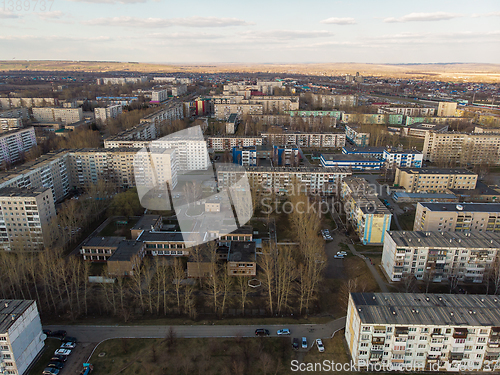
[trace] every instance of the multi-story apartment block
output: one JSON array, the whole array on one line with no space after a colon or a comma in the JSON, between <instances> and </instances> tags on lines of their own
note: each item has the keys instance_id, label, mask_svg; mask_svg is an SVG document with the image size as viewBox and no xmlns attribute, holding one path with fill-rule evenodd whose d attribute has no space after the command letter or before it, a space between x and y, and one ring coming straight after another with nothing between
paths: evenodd
<instances>
[{"instance_id":1,"label":"multi-story apartment block","mask_svg":"<svg viewBox=\"0 0 500 375\"><path fill-rule=\"evenodd\" d=\"M58 202L65 198L70 193L70 180L68 151L62 151L49 153L42 156L33 161L25 163L16 169L0 173L0 188L8 187L21 188L32 188L36 189L45 188L51 188L54 201Z\"/></svg>"},{"instance_id":2,"label":"multi-story apartment block","mask_svg":"<svg viewBox=\"0 0 500 375\"><path fill-rule=\"evenodd\" d=\"M98 85L105 84L103 85L110 84L115 85L136 84L140 83L147 82L147 78L146 76L142 76L140 77L126 77L104 78L98 78L96 81Z\"/></svg>"},{"instance_id":3,"label":"multi-story apartment block","mask_svg":"<svg viewBox=\"0 0 500 375\"><path fill-rule=\"evenodd\" d=\"M160 189L167 192L167 188L174 189L177 184L177 177L178 167L175 148L155 148L153 147L149 150L143 149L136 153L133 164L135 172L135 183L142 188L141 189L145 188L149 190Z\"/></svg>"},{"instance_id":4,"label":"multi-story apartment block","mask_svg":"<svg viewBox=\"0 0 500 375\"><path fill-rule=\"evenodd\" d=\"M215 104L214 107L215 117L219 120L224 120L228 119L231 114L235 113L239 115L239 116L263 114L263 105L261 104L237 103L239 104Z\"/></svg>"},{"instance_id":5,"label":"multi-story apartment block","mask_svg":"<svg viewBox=\"0 0 500 375\"><path fill-rule=\"evenodd\" d=\"M94 111L96 123L101 124L105 124L108 119L113 119L117 117L122 113L122 106L120 105L110 105L104 108L95 108Z\"/></svg>"},{"instance_id":6,"label":"multi-story apartment block","mask_svg":"<svg viewBox=\"0 0 500 375\"><path fill-rule=\"evenodd\" d=\"M51 240L49 230L50 223L56 216L56 212L51 188L34 189L0 188L0 245L4 250L21 251L35 251L40 250L51 245Z\"/></svg>"},{"instance_id":7,"label":"multi-story apartment block","mask_svg":"<svg viewBox=\"0 0 500 375\"><path fill-rule=\"evenodd\" d=\"M326 132L328 133L276 133L278 134L270 133L263 133L262 136L266 140L268 144L289 145L296 145L300 147L323 148L329 148L333 147L338 148L345 146L346 135L342 133Z\"/></svg>"},{"instance_id":8,"label":"multi-story apartment block","mask_svg":"<svg viewBox=\"0 0 500 375\"><path fill-rule=\"evenodd\" d=\"M251 99L248 100L249 104L262 104L263 113L283 113L286 111L297 111L299 108L299 96L251 96Z\"/></svg>"},{"instance_id":9,"label":"multi-story apartment block","mask_svg":"<svg viewBox=\"0 0 500 375\"><path fill-rule=\"evenodd\" d=\"M423 155L421 151L415 150L397 150L393 148L386 148L383 152L382 158L386 164L386 168L401 167L408 167L421 168L423 160Z\"/></svg>"},{"instance_id":10,"label":"multi-story apartment block","mask_svg":"<svg viewBox=\"0 0 500 375\"><path fill-rule=\"evenodd\" d=\"M446 132L440 133L432 131L426 134L423 148L424 160L452 165L460 164L464 165L477 164L485 164L496 165L500 164L500 133L470 133Z\"/></svg>"},{"instance_id":11,"label":"multi-story apartment block","mask_svg":"<svg viewBox=\"0 0 500 375\"><path fill-rule=\"evenodd\" d=\"M262 145L263 141L262 137L242 136L213 136L207 138L207 147L212 149L215 151L231 151L235 147L242 147L255 146Z\"/></svg>"},{"instance_id":12,"label":"multi-story apartment block","mask_svg":"<svg viewBox=\"0 0 500 375\"><path fill-rule=\"evenodd\" d=\"M17 130L23 128L23 123L22 118L18 117L17 117L9 118L11 117L4 118L0 117L0 132L4 132L13 130Z\"/></svg>"},{"instance_id":13,"label":"multi-story apartment block","mask_svg":"<svg viewBox=\"0 0 500 375\"><path fill-rule=\"evenodd\" d=\"M70 177L71 186L80 188L85 187L90 184L95 184L101 179L117 187L126 189L135 186L134 169L134 157L141 150L137 148L115 148L113 149L77 149L68 151L68 169Z\"/></svg>"},{"instance_id":14,"label":"multi-story apartment block","mask_svg":"<svg viewBox=\"0 0 500 375\"><path fill-rule=\"evenodd\" d=\"M355 106L357 102L357 99L355 95L335 95L317 94L305 93L300 96L310 96L312 99L312 104L314 108L320 107L324 109L331 109L335 108Z\"/></svg>"},{"instance_id":15,"label":"multi-story apartment block","mask_svg":"<svg viewBox=\"0 0 500 375\"><path fill-rule=\"evenodd\" d=\"M232 94L241 95L245 95L247 92L249 96L252 91L262 92L265 95L273 95L276 88L283 89L283 82L279 81L257 81L257 84L243 81L241 82L237 82L226 84L224 85L223 90L224 95L234 95Z\"/></svg>"},{"instance_id":16,"label":"multi-story apartment block","mask_svg":"<svg viewBox=\"0 0 500 375\"><path fill-rule=\"evenodd\" d=\"M82 108L66 108L44 107L32 107L32 113L35 120L41 122L60 122L64 124L70 124L78 122L83 120L83 115Z\"/></svg>"},{"instance_id":17,"label":"multi-story apartment block","mask_svg":"<svg viewBox=\"0 0 500 375\"><path fill-rule=\"evenodd\" d=\"M141 124L144 123L151 123L155 126L158 127L162 122L172 120L180 119L184 118L184 114L183 107L182 103L172 103L162 107L162 108L144 117L140 120Z\"/></svg>"},{"instance_id":18,"label":"multi-story apartment block","mask_svg":"<svg viewBox=\"0 0 500 375\"><path fill-rule=\"evenodd\" d=\"M0 118L21 118L21 119L26 121L30 120L29 112L27 108L25 107L18 107L20 108L8 109L0 111Z\"/></svg>"},{"instance_id":19,"label":"multi-story apartment block","mask_svg":"<svg viewBox=\"0 0 500 375\"><path fill-rule=\"evenodd\" d=\"M58 106L58 100L54 98L50 98L0 98L0 108L4 110L16 108L21 107L29 108L36 107L41 106L39 107L48 106Z\"/></svg>"},{"instance_id":20,"label":"multi-story apartment block","mask_svg":"<svg viewBox=\"0 0 500 375\"><path fill-rule=\"evenodd\" d=\"M152 91L151 100L150 102L155 103L160 103L168 99L168 91L165 89L161 89L163 90L154 90Z\"/></svg>"},{"instance_id":21,"label":"multi-story apartment block","mask_svg":"<svg viewBox=\"0 0 500 375\"><path fill-rule=\"evenodd\" d=\"M377 195L373 188L365 179L357 177L348 177L343 179L341 189L341 198L345 204L346 216L357 233L363 244L382 244L386 235L386 231L390 229L392 214L382 203L377 197Z\"/></svg>"},{"instance_id":22,"label":"multi-story apartment block","mask_svg":"<svg viewBox=\"0 0 500 375\"><path fill-rule=\"evenodd\" d=\"M351 293L349 297L345 336L352 359L356 365L371 372L384 367L390 371L427 371L434 374L443 371L476 372L498 370L500 347L500 299L494 295L389 293Z\"/></svg>"},{"instance_id":23,"label":"multi-story apartment block","mask_svg":"<svg viewBox=\"0 0 500 375\"><path fill-rule=\"evenodd\" d=\"M244 173L246 173L250 186L260 191L274 191L275 193L284 195L298 188L308 193L316 193L329 195L338 193L342 180L352 173L344 169L336 168L327 169L316 167L248 167L244 172L239 168L226 165L217 167L217 178L219 187L227 187L231 186L241 179Z\"/></svg>"},{"instance_id":24,"label":"multi-story apartment block","mask_svg":"<svg viewBox=\"0 0 500 375\"><path fill-rule=\"evenodd\" d=\"M394 185L400 187L404 187L407 193L418 193L422 192L441 193L451 189L465 189L470 190L476 187L478 175L465 169L451 169L429 168L397 168L395 175Z\"/></svg>"},{"instance_id":25,"label":"multi-story apartment block","mask_svg":"<svg viewBox=\"0 0 500 375\"><path fill-rule=\"evenodd\" d=\"M300 118L319 117L335 118L336 120L340 121L342 118L343 111L332 110L330 111L321 111L323 110L311 111L297 110L295 111L289 111L287 112L290 116L291 117L295 118L296 117Z\"/></svg>"},{"instance_id":26,"label":"multi-story apartment block","mask_svg":"<svg viewBox=\"0 0 500 375\"><path fill-rule=\"evenodd\" d=\"M398 125L402 125L404 115L400 114L354 114L342 113L342 122L348 124L375 124Z\"/></svg>"},{"instance_id":27,"label":"multi-story apartment block","mask_svg":"<svg viewBox=\"0 0 500 375\"><path fill-rule=\"evenodd\" d=\"M4 133L0 133L0 164L5 163L9 164L21 160L22 156L32 148L37 145L35 133L33 126L28 128L17 130L12 130Z\"/></svg>"},{"instance_id":28,"label":"multi-story apartment block","mask_svg":"<svg viewBox=\"0 0 500 375\"><path fill-rule=\"evenodd\" d=\"M457 103L455 102L439 102L438 106L437 115L439 117L454 117L456 114L457 107Z\"/></svg>"},{"instance_id":29,"label":"multi-story apartment block","mask_svg":"<svg viewBox=\"0 0 500 375\"><path fill-rule=\"evenodd\" d=\"M459 204L451 203L427 203L419 202L417 206L413 230L418 231L426 231L435 230L443 232L472 232L476 233L481 232L500 232L500 203L463 203Z\"/></svg>"},{"instance_id":30,"label":"multi-story apartment block","mask_svg":"<svg viewBox=\"0 0 500 375\"><path fill-rule=\"evenodd\" d=\"M392 281L399 281L408 276L414 276L420 280L427 280L431 282L440 282L454 277L463 282L469 282L482 283L497 259L497 252L500 246L500 233L493 233L485 232L476 234L472 236L468 233L456 233L433 231L428 232L420 231L389 231L385 237L382 259L382 266L388 278Z\"/></svg>"},{"instance_id":31,"label":"multi-story apartment block","mask_svg":"<svg viewBox=\"0 0 500 375\"><path fill-rule=\"evenodd\" d=\"M297 166L300 158L299 155L299 148L295 145L276 146L266 145L261 146L235 147L232 151L233 163L245 166L258 166L259 160L265 159L266 160L273 160L275 166Z\"/></svg>"},{"instance_id":32,"label":"multi-story apartment block","mask_svg":"<svg viewBox=\"0 0 500 375\"><path fill-rule=\"evenodd\" d=\"M407 116L419 116L428 117L433 116L437 113L435 108L410 107L381 107L377 110L379 114L401 114Z\"/></svg>"},{"instance_id":33,"label":"multi-story apartment block","mask_svg":"<svg viewBox=\"0 0 500 375\"><path fill-rule=\"evenodd\" d=\"M32 300L22 300L0 299L0 368L5 375L21 375L25 374L44 347L44 336L36 302Z\"/></svg>"},{"instance_id":34,"label":"multi-story apartment block","mask_svg":"<svg viewBox=\"0 0 500 375\"><path fill-rule=\"evenodd\" d=\"M226 122L225 127L226 134L231 135L235 133L238 127L239 121L238 114L234 113L230 115Z\"/></svg>"},{"instance_id":35,"label":"multi-story apartment block","mask_svg":"<svg viewBox=\"0 0 500 375\"><path fill-rule=\"evenodd\" d=\"M356 125L346 125L345 128L345 135L346 139L350 141L352 143L357 146L365 147L369 145L370 133L366 132L362 132L360 131L360 127Z\"/></svg>"}]
</instances>

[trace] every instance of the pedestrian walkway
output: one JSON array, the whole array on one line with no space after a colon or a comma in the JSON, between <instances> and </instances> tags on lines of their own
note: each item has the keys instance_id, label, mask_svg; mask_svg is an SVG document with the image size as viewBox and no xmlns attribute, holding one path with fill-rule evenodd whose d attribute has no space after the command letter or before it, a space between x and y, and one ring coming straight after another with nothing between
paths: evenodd
<instances>
[{"instance_id":1,"label":"pedestrian walkway","mask_svg":"<svg viewBox=\"0 0 500 375\"><path fill-rule=\"evenodd\" d=\"M358 252L352 244L347 244L347 245L352 253L357 256L364 260L369 269L383 293L389 293L389 290L383 279L381 278L376 269L368 258Z\"/></svg>"}]
</instances>

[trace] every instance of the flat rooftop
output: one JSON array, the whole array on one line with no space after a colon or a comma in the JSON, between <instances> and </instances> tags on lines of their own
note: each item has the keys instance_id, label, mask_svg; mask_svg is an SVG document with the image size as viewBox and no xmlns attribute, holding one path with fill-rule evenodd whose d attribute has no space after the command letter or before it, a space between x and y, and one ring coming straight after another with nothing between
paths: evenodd
<instances>
[{"instance_id":1,"label":"flat rooftop","mask_svg":"<svg viewBox=\"0 0 500 375\"><path fill-rule=\"evenodd\" d=\"M252 241L232 241L229 248L228 258L228 262L256 262L256 243Z\"/></svg>"},{"instance_id":2,"label":"flat rooftop","mask_svg":"<svg viewBox=\"0 0 500 375\"><path fill-rule=\"evenodd\" d=\"M152 226L155 226L161 218L161 215L143 215L139 220L131 229L134 230L150 230Z\"/></svg>"},{"instance_id":3,"label":"flat rooftop","mask_svg":"<svg viewBox=\"0 0 500 375\"><path fill-rule=\"evenodd\" d=\"M359 147L350 145L346 145L342 148L349 152L368 153L378 153L382 154L385 149L385 147L368 146L364 147Z\"/></svg>"},{"instance_id":4,"label":"flat rooftop","mask_svg":"<svg viewBox=\"0 0 500 375\"><path fill-rule=\"evenodd\" d=\"M20 300L4 299L0 299L0 334L5 334L15 322L17 318L21 316L35 301L31 300Z\"/></svg>"},{"instance_id":5,"label":"flat rooftop","mask_svg":"<svg viewBox=\"0 0 500 375\"><path fill-rule=\"evenodd\" d=\"M27 197L35 197L46 192L48 190L52 190L49 188L42 188L44 187L38 188L20 188L10 187L6 187L4 188L0 188L0 197L12 197L16 198Z\"/></svg>"},{"instance_id":6,"label":"flat rooftop","mask_svg":"<svg viewBox=\"0 0 500 375\"><path fill-rule=\"evenodd\" d=\"M405 171L403 172L414 174L449 174L466 175L477 176L477 174L467 170L467 169L458 168L454 169L436 168L415 168L409 167L407 168L398 168L401 172Z\"/></svg>"},{"instance_id":7,"label":"flat rooftop","mask_svg":"<svg viewBox=\"0 0 500 375\"><path fill-rule=\"evenodd\" d=\"M177 232L155 231L144 231L137 239L137 241L148 242L184 242L183 232Z\"/></svg>"},{"instance_id":8,"label":"flat rooftop","mask_svg":"<svg viewBox=\"0 0 500 375\"><path fill-rule=\"evenodd\" d=\"M415 247L450 248L469 248L492 249L500 248L500 234L489 232L484 232L474 233L471 237L468 233L456 232L422 231L388 231L388 235L393 239L397 246L406 247L410 246Z\"/></svg>"},{"instance_id":9,"label":"flat rooftop","mask_svg":"<svg viewBox=\"0 0 500 375\"><path fill-rule=\"evenodd\" d=\"M472 196L476 195L480 196L481 195L485 195L500 196L500 192L491 188L485 184L479 181L476 184L476 185L475 189L450 189L452 192L458 195Z\"/></svg>"},{"instance_id":10,"label":"flat rooftop","mask_svg":"<svg viewBox=\"0 0 500 375\"><path fill-rule=\"evenodd\" d=\"M435 211L437 212L441 211L458 212L489 212L496 213L500 212L500 203L459 203L461 204L453 203L427 203L421 202L417 204L419 204L431 211Z\"/></svg>"},{"instance_id":11,"label":"flat rooftop","mask_svg":"<svg viewBox=\"0 0 500 375\"><path fill-rule=\"evenodd\" d=\"M88 242L83 245L82 244L82 248L91 247L118 247L119 243L127 239L124 237L112 236L110 237L93 237L87 241Z\"/></svg>"},{"instance_id":12,"label":"flat rooftop","mask_svg":"<svg viewBox=\"0 0 500 375\"><path fill-rule=\"evenodd\" d=\"M379 163L382 161L379 159L370 157L366 157L358 155L348 154L321 154L321 158L322 158L326 161L339 161L346 162L344 161L362 162L360 163L373 162Z\"/></svg>"},{"instance_id":13,"label":"flat rooftop","mask_svg":"<svg viewBox=\"0 0 500 375\"><path fill-rule=\"evenodd\" d=\"M492 295L438 294L392 293L350 293L362 324L412 325L445 326L500 326L500 297Z\"/></svg>"},{"instance_id":14,"label":"flat rooftop","mask_svg":"<svg viewBox=\"0 0 500 375\"><path fill-rule=\"evenodd\" d=\"M120 242L116 250L110 258L108 258L108 261L129 261L136 255L137 255L144 246L143 242L132 240L125 240Z\"/></svg>"},{"instance_id":15,"label":"flat rooftop","mask_svg":"<svg viewBox=\"0 0 500 375\"><path fill-rule=\"evenodd\" d=\"M352 174L347 168L330 168L326 169L322 167L277 167L255 166L245 166L244 169L248 172L260 172L264 173L267 172L283 173L287 172L294 173L326 173L328 174L339 173ZM232 172L243 173L243 171L239 165L231 165L225 164L219 165L215 163L217 172Z\"/></svg>"}]
</instances>

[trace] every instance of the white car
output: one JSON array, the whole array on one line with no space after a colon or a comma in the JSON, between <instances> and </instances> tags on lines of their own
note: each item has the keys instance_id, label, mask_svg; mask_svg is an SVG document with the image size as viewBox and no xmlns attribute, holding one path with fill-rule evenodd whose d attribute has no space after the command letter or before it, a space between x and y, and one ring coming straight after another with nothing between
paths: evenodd
<instances>
[{"instance_id":1,"label":"white car","mask_svg":"<svg viewBox=\"0 0 500 375\"><path fill-rule=\"evenodd\" d=\"M76 343L74 342L66 342L62 344L61 344L60 348L63 349L74 349L76 347Z\"/></svg>"},{"instance_id":2,"label":"white car","mask_svg":"<svg viewBox=\"0 0 500 375\"><path fill-rule=\"evenodd\" d=\"M67 356L71 354L71 350L69 349L65 349L59 348L61 349L57 349L54 353L54 355L62 355Z\"/></svg>"},{"instance_id":3,"label":"white car","mask_svg":"<svg viewBox=\"0 0 500 375\"><path fill-rule=\"evenodd\" d=\"M318 348L319 353L320 352L324 352L324 346L321 339L317 338L319 339L316 339L316 344Z\"/></svg>"},{"instance_id":4,"label":"white car","mask_svg":"<svg viewBox=\"0 0 500 375\"><path fill-rule=\"evenodd\" d=\"M277 331L277 335L290 335L291 333L289 329L281 329Z\"/></svg>"},{"instance_id":5,"label":"white car","mask_svg":"<svg viewBox=\"0 0 500 375\"><path fill-rule=\"evenodd\" d=\"M341 255L345 256L348 254L344 251L339 251L341 252L337 252L337 255Z\"/></svg>"},{"instance_id":6,"label":"white car","mask_svg":"<svg viewBox=\"0 0 500 375\"><path fill-rule=\"evenodd\" d=\"M302 337L302 345L301 345L303 349L307 349L308 347L307 343L307 339L306 337Z\"/></svg>"},{"instance_id":7,"label":"white car","mask_svg":"<svg viewBox=\"0 0 500 375\"><path fill-rule=\"evenodd\" d=\"M334 259L344 259L344 256L342 255L336 255L335 254Z\"/></svg>"}]
</instances>

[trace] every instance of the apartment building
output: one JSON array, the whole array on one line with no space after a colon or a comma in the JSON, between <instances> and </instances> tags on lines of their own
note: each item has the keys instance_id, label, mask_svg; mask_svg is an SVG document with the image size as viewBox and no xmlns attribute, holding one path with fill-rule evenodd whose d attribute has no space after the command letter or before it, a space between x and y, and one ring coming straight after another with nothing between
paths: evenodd
<instances>
[{"instance_id":1,"label":"apartment building","mask_svg":"<svg viewBox=\"0 0 500 375\"><path fill-rule=\"evenodd\" d=\"M456 114L457 107L457 103L455 102L439 102L438 106L437 115L439 117L454 117Z\"/></svg>"},{"instance_id":2,"label":"apartment building","mask_svg":"<svg viewBox=\"0 0 500 375\"><path fill-rule=\"evenodd\" d=\"M266 140L268 144L287 145L296 145L300 147L323 148L339 148L345 146L346 134L338 132L339 133L331 132L326 132L324 133L263 133L262 136Z\"/></svg>"},{"instance_id":3,"label":"apartment building","mask_svg":"<svg viewBox=\"0 0 500 375\"><path fill-rule=\"evenodd\" d=\"M283 82L279 81L257 81L256 83L244 81L240 82L236 82L223 85L223 91L224 95L234 95L232 94L240 95L244 95L246 94L250 95L252 91L256 91L261 92L265 95L273 95L276 88L281 89L283 88Z\"/></svg>"},{"instance_id":4,"label":"apartment building","mask_svg":"<svg viewBox=\"0 0 500 375\"><path fill-rule=\"evenodd\" d=\"M231 135L235 133L238 127L239 122L238 115L239 114L234 113L230 115L226 122L225 127L226 134Z\"/></svg>"},{"instance_id":5,"label":"apartment building","mask_svg":"<svg viewBox=\"0 0 500 375\"><path fill-rule=\"evenodd\" d=\"M401 114L405 116L419 116L428 117L433 116L437 113L435 108L415 107L381 107L377 110L379 114Z\"/></svg>"},{"instance_id":6,"label":"apartment building","mask_svg":"<svg viewBox=\"0 0 500 375\"><path fill-rule=\"evenodd\" d=\"M345 168L349 170L355 171L359 171L380 170L384 163L382 160L375 158L368 157L355 155L337 154L325 154L321 153L320 160L322 166L326 168Z\"/></svg>"},{"instance_id":7,"label":"apartment building","mask_svg":"<svg viewBox=\"0 0 500 375\"><path fill-rule=\"evenodd\" d=\"M5 132L13 130L17 130L23 128L23 123L22 118L12 117L14 118L8 118L10 117L4 118L0 117L0 132Z\"/></svg>"},{"instance_id":8,"label":"apartment building","mask_svg":"<svg viewBox=\"0 0 500 375\"><path fill-rule=\"evenodd\" d=\"M346 124L371 124L394 125L402 125L404 115L398 114L360 114L356 113L352 114L344 113L342 115L342 122Z\"/></svg>"},{"instance_id":9,"label":"apartment building","mask_svg":"<svg viewBox=\"0 0 500 375\"><path fill-rule=\"evenodd\" d=\"M424 192L441 193L451 189L465 189L470 190L476 187L478 175L465 169L420 168L404 168L400 167L396 169L394 185L400 187L404 187L407 193L417 193Z\"/></svg>"},{"instance_id":10,"label":"apartment building","mask_svg":"<svg viewBox=\"0 0 500 375\"><path fill-rule=\"evenodd\" d=\"M103 84L105 85L109 84L114 85L137 84L147 82L147 78L146 76L143 76L139 77L124 77L102 78L97 78L96 83L99 85Z\"/></svg>"},{"instance_id":11,"label":"apartment building","mask_svg":"<svg viewBox=\"0 0 500 375\"><path fill-rule=\"evenodd\" d=\"M212 136L207 138L207 147L212 149L215 151L231 151L235 147L241 147L258 146L263 144L263 137L243 136Z\"/></svg>"},{"instance_id":12,"label":"apartment building","mask_svg":"<svg viewBox=\"0 0 500 375\"><path fill-rule=\"evenodd\" d=\"M173 189L177 186L177 181L178 165L176 156L177 152L175 148L152 148L150 149L142 149L134 155L133 164L135 175L135 183L138 187L139 196L141 197L141 203L146 207L154 206L154 204L146 204L143 200L151 199L158 200L158 191L167 192L168 188ZM150 191L156 195L147 196Z\"/></svg>"},{"instance_id":13,"label":"apartment building","mask_svg":"<svg viewBox=\"0 0 500 375\"><path fill-rule=\"evenodd\" d=\"M398 150L394 148L386 148L383 152L382 159L385 163L387 168L400 167L408 167L421 168L423 161L423 155L421 151L415 150Z\"/></svg>"},{"instance_id":14,"label":"apartment building","mask_svg":"<svg viewBox=\"0 0 500 375\"><path fill-rule=\"evenodd\" d=\"M465 165L485 164L494 165L500 164L500 133L470 133L446 132L440 133L432 131L426 134L423 148L424 160L445 164L454 165L458 164Z\"/></svg>"},{"instance_id":15,"label":"apartment building","mask_svg":"<svg viewBox=\"0 0 500 375\"><path fill-rule=\"evenodd\" d=\"M22 300L0 299L0 367L2 374L9 375L24 375L33 362L37 358L44 347L44 336L36 302L32 300Z\"/></svg>"},{"instance_id":16,"label":"apartment building","mask_svg":"<svg viewBox=\"0 0 500 375\"><path fill-rule=\"evenodd\" d=\"M161 89L163 90L153 90L151 96L151 103L160 103L168 99L168 91L165 89Z\"/></svg>"},{"instance_id":17,"label":"apartment building","mask_svg":"<svg viewBox=\"0 0 500 375\"><path fill-rule=\"evenodd\" d=\"M262 166L252 167L247 167L244 172L239 168L228 165L217 166L217 179L219 187L227 187L231 186L241 179L245 172L251 186L261 191L273 191L277 194L285 195L299 188L307 193L332 195L338 193L342 180L352 173L344 169L336 168L327 169L318 167L266 167Z\"/></svg>"},{"instance_id":18,"label":"apartment building","mask_svg":"<svg viewBox=\"0 0 500 375\"><path fill-rule=\"evenodd\" d=\"M126 189L135 186L134 167L134 157L141 150L137 148L92 149L77 149L68 151L68 169L71 186L76 187L83 188L90 184L95 184L101 179L119 188Z\"/></svg>"},{"instance_id":19,"label":"apartment building","mask_svg":"<svg viewBox=\"0 0 500 375\"><path fill-rule=\"evenodd\" d=\"M219 120L224 120L228 119L231 114L235 113L240 116L253 115L258 115L264 113L262 104L239 103L237 104L214 104L214 108L215 118Z\"/></svg>"},{"instance_id":20,"label":"apartment building","mask_svg":"<svg viewBox=\"0 0 500 375\"><path fill-rule=\"evenodd\" d=\"M342 119L342 114L344 113L343 111L333 110L328 110L330 111L324 110L307 111L303 110L297 110L295 111L287 111L288 114L293 118L302 118L317 117L324 118L322 117L329 118L334 118L339 121Z\"/></svg>"},{"instance_id":21,"label":"apartment building","mask_svg":"<svg viewBox=\"0 0 500 375\"><path fill-rule=\"evenodd\" d=\"M51 245L51 237L49 231L50 222L56 217L56 212L53 195L50 188L30 189L6 188L0 188L0 239L3 250L14 251L37 251L42 249Z\"/></svg>"},{"instance_id":22,"label":"apartment building","mask_svg":"<svg viewBox=\"0 0 500 375\"><path fill-rule=\"evenodd\" d=\"M36 107L51 106L53 107L59 104L57 99L48 97L44 98L17 98L11 97L13 98L0 98L0 107L2 110L6 110L21 107L29 108Z\"/></svg>"},{"instance_id":23,"label":"apartment building","mask_svg":"<svg viewBox=\"0 0 500 375\"><path fill-rule=\"evenodd\" d=\"M448 132L449 126L447 125L423 123L418 123L416 124L408 125L400 129L401 136L408 137L414 137L418 138L425 139L426 135L431 131L439 133Z\"/></svg>"},{"instance_id":24,"label":"apartment building","mask_svg":"<svg viewBox=\"0 0 500 375\"><path fill-rule=\"evenodd\" d=\"M140 121L141 124L146 123L151 123L155 126L158 127L162 122L172 120L180 119L184 118L184 114L183 107L182 103L169 103L158 110L142 118Z\"/></svg>"},{"instance_id":25,"label":"apartment building","mask_svg":"<svg viewBox=\"0 0 500 375\"><path fill-rule=\"evenodd\" d=\"M45 107L33 107L32 110L33 117L36 121L41 122L59 122L65 124L65 125L75 123L83 120L83 115L82 108L67 108Z\"/></svg>"},{"instance_id":26,"label":"apartment building","mask_svg":"<svg viewBox=\"0 0 500 375\"><path fill-rule=\"evenodd\" d=\"M58 202L65 198L70 193L70 180L68 152L65 150L53 152L44 155L31 162L24 163L16 169L0 173L0 188L8 187L19 188L32 188L36 189L45 188L50 188L52 191L52 195L55 201Z\"/></svg>"},{"instance_id":27,"label":"apartment building","mask_svg":"<svg viewBox=\"0 0 500 375\"><path fill-rule=\"evenodd\" d=\"M386 208L378 198L376 193L373 189L373 185L370 185L367 180L357 177L345 177L342 182L340 195L342 200L345 204L346 216L349 221L358 235L363 244L383 244L386 233L390 228L392 215L390 211Z\"/></svg>"},{"instance_id":28,"label":"apartment building","mask_svg":"<svg viewBox=\"0 0 500 375\"><path fill-rule=\"evenodd\" d=\"M252 95L250 99L248 100L249 104L258 104L262 105L263 113L283 113L287 111L299 111L299 96L262 96Z\"/></svg>"},{"instance_id":29,"label":"apartment building","mask_svg":"<svg viewBox=\"0 0 500 375\"><path fill-rule=\"evenodd\" d=\"M158 135L157 127L153 121L151 122L144 122L138 125L133 128L123 131L115 136L109 137L104 140L104 148L136 147L145 147L149 144L151 140L156 139Z\"/></svg>"},{"instance_id":30,"label":"apartment building","mask_svg":"<svg viewBox=\"0 0 500 375\"><path fill-rule=\"evenodd\" d=\"M348 140L356 146L365 147L369 145L370 136L370 132L362 132L360 131L360 127L356 125L345 125L345 136L347 140Z\"/></svg>"},{"instance_id":31,"label":"apartment building","mask_svg":"<svg viewBox=\"0 0 500 375\"><path fill-rule=\"evenodd\" d=\"M355 106L357 102L357 97L354 95L335 95L321 94L307 93L303 93L300 97L308 97L312 99L312 103L313 107L317 108L319 107L325 109L331 109L335 108Z\"/></svg>"},{"instance_id":32,"label":"apartment building","mask_svg":"<svg viewBox=\"0 0 500 375\"><path fill-rule=\"evenodd\" d=\"M354 146L347 144L342 149L342 154L350 155L354 155L369 158L373 158L382 159L385 147L378 147L372 146L360 147Z\"/></svg>"},{"instance_id":33,"label":"apartment building","mask_svg":"<svg viewBox=\"0 0 500 375\"><path fill-rule=\"evenodd\" d=\"M482 283L497 258L497 251L500 246L500 233L481 232L472 236L468 233L463 233L431 231L389 231L385 237L382 259L382 266L388 278L392 281L400 281L407 276L414 276L419 280L426 280L434 282L448 281L452 276L463 282Z\"/></svg>"},{"instance_id":34,"label":"apartment building","mask_svg":"<svg viewBox=\"0 0 500 375\"><path fill-rule=\"evenodd\" d=\"M435 230L445 232L496 232L500 231L500 203L463 203L459 204L451 203L427 203L419 202L417 206L413 230L418 231L424 231Z\"/></svg>"},{"instance_id":35,"label":"apartment building","mask_svg":"<svg viewBox=\"0 0 500 375\"><path fill-rule=\"evenodd\" d=\"M0 164L3 163L9 164L15 162L20 161L25 153L26 153L33 147L37 145L35 133L33 126L25 129L13 130L6 132L0 134Z\"/></svg>"},{"instance_id":36,"label":"apartment building","mask_svg":"<svg viewBox=\"0 0 500 375\"><path fill-rule=\"evenodd\" d=\"M187 84L191 84L193 80L190 78L169 77L155 77L154 76L153 81L163 83L170 83L174 84L176 83Z\"/></svg>"},{"instance_id":37,"label":"apartment building","mask_svg":"<svg viewBox=\"0 0 500 375\"><path fill-rule=\"evenodd\" d=\"M260 160L273 160L275 166L297 166L300 159L298 146L294 145L277 146L265 145L261 146L235 147L232 151L233 163L245 166L258 166Z\"/></svg>"},{"instance_id":38,"label":"apartment building","mask_svg":"<svg viewBox=\"0 0 500 375\"><path fill-rule=\"evenodd\" d=\"M110 105L104 108L95 108L94 111L95 119L97 124L105 124L107 120L116 118L117 117L122 113L122 105L117 104L119 105Z\"/></svg>"},{"instance_id":39,"label":"apartment building","mask_svg":"<svg viewBox=\"0 0 500 375\"><path fill-rule=\"evenodd\" d=\"M29 110L25 107L18 107L20 108L6 109L0 111L0 118L20 118L25 121L31 120L30 119Z\"/></svg>"},{"instance_id":40,"label":"apartment building","mask_svg":"<svg viewBox=\"0 0 500 375\"><path fill-rule=\"evenodd\" d=\"M498 368L498 357L500 353L500 299L494 295L450 294L382 293L351 293L349 297L345 336L352 360L358 365L370 372L385 366L390 371L427 371L431 373L438 373L442 371L469 372L491 371Z\"/></svg>"}]
</instances>

